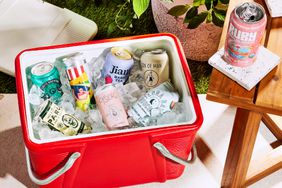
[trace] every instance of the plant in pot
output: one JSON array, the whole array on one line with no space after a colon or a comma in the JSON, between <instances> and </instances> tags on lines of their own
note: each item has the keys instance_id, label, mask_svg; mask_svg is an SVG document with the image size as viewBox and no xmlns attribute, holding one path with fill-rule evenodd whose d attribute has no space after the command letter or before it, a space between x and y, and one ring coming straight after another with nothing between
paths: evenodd
<instances>
[{"instance_id":1,"label":"plant in pot","mask_svg":"<svg viewBox=\"0 0 282 188\"><path fill-rule=\"evenodd\" d=\"M113 22L109 24L108 29L108 35L112 34L112 33L118 29L124 31L124 32L132 30L134 26L134 21L140 18L146 11L149 8L150 4L150 0L112 0L118 3L117 9L117 13L115 14ZM161 0L159 1L166 2L173 2L173 0ZM94 0L97 1L103 1L101 0ZM103 0L106 2L109 0Z\"/></svg>"},{"instance_id":2,"label":"plant in pot","mask_svg":"<svg viewBox=\"0 0 282 188\"><path fill-rule=\"evenodd\" d=\"M227 9L228 7L229 0L174 0L174 3L164 3L159 0L153 0L152 3L152 8L155 22L157 27L160 32L169 32L177 35L180 40L182 44L187 58L198 61L207 61L217 50Z\"/></svg>"}]
</instances>

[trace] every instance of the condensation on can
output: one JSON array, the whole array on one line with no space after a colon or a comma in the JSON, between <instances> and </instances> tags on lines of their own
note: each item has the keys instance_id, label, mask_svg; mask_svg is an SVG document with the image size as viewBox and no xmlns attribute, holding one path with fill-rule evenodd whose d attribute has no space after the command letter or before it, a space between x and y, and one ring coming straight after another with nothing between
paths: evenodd
<instances>
[{"instance_id":1,"label":"condensation on can","mask_svg":"<svg viewBox=\"0 0 282 188\"><path fill-rule=\"evenodd\" d=\"M260 5L256 3L252 2L245 2L235 8L232 12L230 16L230 20L227 33L227 36L224 49L224 59L230 64L235 66L244 67L252 65L256 59L258 49L265 30L267 20L264 8Z\"/></svg>"}]
</instances>

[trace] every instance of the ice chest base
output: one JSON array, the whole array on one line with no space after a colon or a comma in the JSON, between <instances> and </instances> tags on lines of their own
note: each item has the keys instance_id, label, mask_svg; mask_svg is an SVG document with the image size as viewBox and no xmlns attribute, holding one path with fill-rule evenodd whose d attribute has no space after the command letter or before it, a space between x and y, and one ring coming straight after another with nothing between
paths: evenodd
<instances>
[{"instance_id":1,"label":"ice chest base","mask_svg":"<svg viewBox=\"0 0 282 188\"><path fill-rule=\"evenodd\" d=\"M29 154L32 171L39 179L48 177L62 167L73 153L78 152L82 155L73 163L71 168L55 180L48 184L40 187L68 188L72 187L76 188L85 187L97 188L116 187L153 182L161 182L179 177L183 172L184 166L164 157L153 145L158 142L162 143L171 153L183 159L187 159L192 147L196 133L203 121L202 113L189 70L183 51L177 38L170 34L155 34L149 35L121 38L55 46L32 49L21 52L16 59L16 77L21 121L25 144ZM66 139L42 142L37 140L33 137L30 119L28 109L26 81L26 77L24 68L34 63L39 62L39 58L31 58L37 54L43 59L58 57L60 53L65 54L71 53L78 50L85 51L89 48L102 48L124 45L133 45L142 48L142 43L147 43L146 48L167 48L172 61L171 69L172 81L181 93L184 102L188 104L187 108L191 111L191 120L178 125L172 125L153 127L149 127L148 129L132 130L110 134L98 135L85 135L78 137L70 137ZM31 61L26 61L28 57Z\"/></svg>"}]
</instances>

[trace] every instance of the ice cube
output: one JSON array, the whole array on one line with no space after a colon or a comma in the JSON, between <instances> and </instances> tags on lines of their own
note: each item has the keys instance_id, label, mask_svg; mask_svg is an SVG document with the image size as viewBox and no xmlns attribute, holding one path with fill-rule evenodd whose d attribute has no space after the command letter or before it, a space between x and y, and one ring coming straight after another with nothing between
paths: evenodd
<instances>
[{"instance_id":1,"label":"ice cube","mask_svg":"<svg viewBox=\"0 0 282 188\"><path fill-rule=\"evenodd\" d=\"M38 132L40 139L47 139L58 138L66 136L61 133L60 132L51 130L49 127L42 127Z\"/></svg>"},{"instance_id":2,"label":"ice cube","mask_svg":"<svg viewBox=\"0 0 282 188\"><path fill-rule=\"evenodd\" d=\"M182 123L188 121L189 115L187 112L187 108L186 108L184 103L180 102L179 102L175 104L173 109L172 110L172 111L167 112L163 114L158 117L157 118L157 123L158 125L169 124L173 124Z\"/></svg>"},{"instance_id":3,"label":"ice cube","mask_svg":"<svg viewBox=\"0 0 282 188\"><path fill-rule=\"evenodd\" d=\"M142 92L146 92L147 91L144 85L144 75L142 71L140 70L135 70L137 71L132 71L130 76L129 77L129 82L135 82L139 88Z\"/></svg>"},{"instance_id":4,"label":"ice cube","mask_svg":"<svg viewBox=\"0 0 282 188\"><path fill-rule=\"evenodd\" d=\"M40 105L43 101L42 97L41 99L42 91L39 87L35 86L37 85L32 85L32 87L31 88L28 96L29 102L30 103L33 105Z\"/></svg>"},{"instance_id":5,"label":"ice cube","mask_svg":"<svg viewBox=\"0 0 282 188\"><path fill-rule=\"evenodd\" d=\"M75 110L73 104L71 102L67 102L63 101L59 104L60 107L64 109L66 113L70 114L74 114L75 112Z\"/></svg>"},{"instance_id":6,"label":"ice cube","mask_svg":"<svg viewBox=\"0 0 282 188\"><path fill-rule=\"evenodd\" d=\"M88 115L89 115L87 119L87 121L91 124L92 128L92 132L103 132L108 131L105 126L102 120L102 117L98 109L92 109L94 110L89 110Z\"/></svg>"},{"instance_id":7,"label":"ice cube","mask_svg":"<svg viewBox=\"0 0 282 188\"><path fill-rule=\"evenodd\" d=\"M89 72L90 80L92 83L94 89L105 84L105 82L104 78L102 78L101 72L105 63L105 58L107 54L108 53L109 53L111 48L107 48L97 57L92 58L87 64Z\"/></svg>"}]
</instances>

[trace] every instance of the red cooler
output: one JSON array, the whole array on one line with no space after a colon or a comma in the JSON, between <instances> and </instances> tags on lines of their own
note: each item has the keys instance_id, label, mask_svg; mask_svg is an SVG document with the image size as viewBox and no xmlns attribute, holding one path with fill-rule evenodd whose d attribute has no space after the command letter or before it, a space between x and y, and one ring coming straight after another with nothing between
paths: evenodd
<instances>
[{"instance_id":1,"label":"red cooler","mask_svg":"<svg viewBox=\"0 0 282 188\"><path fill-rule=\"evenodd\" d=\"M187 159L192 148L196 133L203 122L203 118L200 106L185 56L179 41L174 35L168 34L153 34L147 35L94 41L79 43L45 47L25 50L16 57L16 79L20 114L24 140L26 147L26 156L28 164L28 171L31 178L34 182L42 187L63 188L99 188L116 187L153 182L162 182L179 177L183 172L185 165L188 164ZM54 61L57 57L76 52L81 52L87 56L92 57L97 57L103 50L113 46L125 46L135 48L148 49L165 48L170 58L170 77L171 81L178 92L187 109L187 121L177 124L170 124L169 122L165 125L151 126L133 129L109 131L105 133L96 133L74 136L43 140L37 139L33 132L30 108L28 100L28 92L26 68L41 61Z\"/></svg>"}]
</instances>

